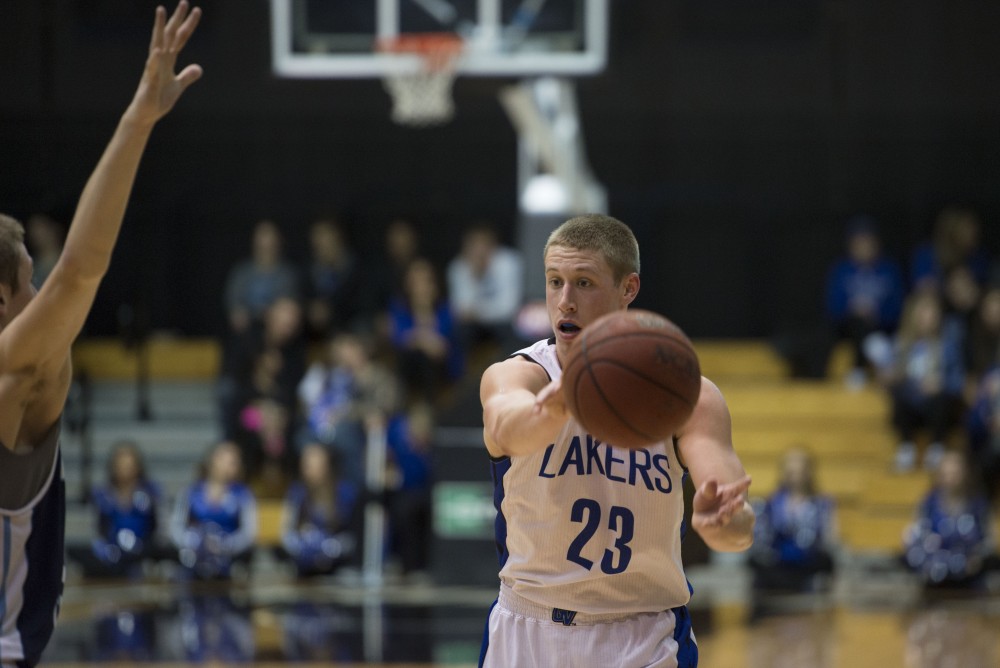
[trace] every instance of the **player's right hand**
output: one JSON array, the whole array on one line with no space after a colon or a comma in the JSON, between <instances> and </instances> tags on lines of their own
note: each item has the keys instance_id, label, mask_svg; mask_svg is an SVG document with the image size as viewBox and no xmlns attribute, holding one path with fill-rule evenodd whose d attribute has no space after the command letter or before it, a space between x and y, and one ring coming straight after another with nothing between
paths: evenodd
<instances>
[{"instance_id":1,"label":"player's right hand","mask_svg":"<svg viewBox=\"0 0 1000 668\"><path fill-rule=\"evenodd\" d=\"M547 385L536 395L536 399L533 411L537 414L544 414L551 417L565 418L569 416L568 410L563 393L560 378L552 381Z\"/></svg>"}]
</instances>

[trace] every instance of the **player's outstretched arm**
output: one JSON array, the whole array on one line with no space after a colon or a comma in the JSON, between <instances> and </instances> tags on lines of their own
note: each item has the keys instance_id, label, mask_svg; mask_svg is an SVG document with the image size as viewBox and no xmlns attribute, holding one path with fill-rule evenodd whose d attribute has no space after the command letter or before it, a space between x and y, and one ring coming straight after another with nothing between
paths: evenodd
<instances>
[{"instance_id":1,"label":"player's outstretched arm","mask_svg":"<svg viewBox=\"0 0 1000 668\"><path fill-rule=\"evenodd\" d=\"M107 271L140 160L153 127L174 105L185 89L201 76L202 70L198 65L189 65L178 74L174 72L177 57L196 28L201 16L200 8L189 10L188 0L182 0L168 20L165 8L157 7L147 61L134 97L121 118L114 134L82 192L60 259L38 295L5 331L4 360L6 369L37 368L48 363L62 364L91 307L100 281Z\"/></svg>"},{"instance_id":2,"label":"player's outstretched arm","mask_svg":"<svg viewBox=\"0 0 1000 668\"><path fill-rule=\"evenodd\" d=\"M552 443L569 416L558 381L550 382L547 374L541 366L521 358L513 358L491 365L484 374L481 383L481 400L483 407L484 437L489 453L495 457L526 455L542 449Z\"/></svg>"},{"instance_id":3,"label":"player's outstretched arm","mask_svg":"<svg viewBox=\"0 0 1000 668\"><path fill-rule=\"evenodd\" d=\"M746 497L751 478L746 474L732 444L731 419L724 399L716 386L703 377L700 398L693 414L678 435L679 452L691 475L696 489L693 505L692 526L713 550L727 552L746 550L753 542L754 513Z\"/></svg>"}]
</instances>

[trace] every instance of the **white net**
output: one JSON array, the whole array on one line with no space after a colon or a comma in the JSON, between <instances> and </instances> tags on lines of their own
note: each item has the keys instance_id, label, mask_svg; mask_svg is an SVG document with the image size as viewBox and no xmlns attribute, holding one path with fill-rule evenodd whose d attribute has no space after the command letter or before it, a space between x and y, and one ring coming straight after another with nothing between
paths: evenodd
<instances>
[{"instance_id":1,"label":"white net","mask_svg":"<svg viewBox=\"0 0 1000 668\"><path fill-rule=\"evenodd\" d=\"M384 86L393 99L392 120L398 124L416 127L423 127L444 124L454 117L454 105L452 95L452 86L457 73L457 59L461 52L461 41L456 38L432 40L425 38L418 40L399 40L387 46L386 51L397 53L407 53L419 56L422 60L421 67L412 71L390 71L383 75Z\"/></svg>"}]
</instances>

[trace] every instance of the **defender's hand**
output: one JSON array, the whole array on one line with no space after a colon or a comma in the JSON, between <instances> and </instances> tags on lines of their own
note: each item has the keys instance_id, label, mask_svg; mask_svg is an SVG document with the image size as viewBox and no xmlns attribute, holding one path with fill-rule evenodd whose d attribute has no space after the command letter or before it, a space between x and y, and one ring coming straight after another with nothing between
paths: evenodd
<instances>
[{"instance_id":1,"label":"defender's hand","mask_svg":"<svg viewBox=\"0 0 1000 668\"><path fill-rule=\"evenodd\" d=\"M131 117L137 122L151 125L169 112L186 88L199 79L203 72L201 67L195 64L189 65L178 74L174 73L177 57L193 33L201 18L201 8L190 10L187 0L181 0L168 21L164 7L157 7L149 53L143 74L129 110Z\"/></svg>"}]
</instances>

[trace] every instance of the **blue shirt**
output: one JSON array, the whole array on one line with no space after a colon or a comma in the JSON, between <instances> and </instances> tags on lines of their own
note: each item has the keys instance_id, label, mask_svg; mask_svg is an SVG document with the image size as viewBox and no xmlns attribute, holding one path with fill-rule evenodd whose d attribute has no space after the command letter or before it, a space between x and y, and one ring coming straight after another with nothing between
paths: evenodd
<instances>
[{"instance_id":1,"label":"blue shirt","mask_svg":"<svg viewBox=\"0 0 1000 668\"><path fill-rule=\"evenodd\" d=\"M110 487L100 488L94 491L92 497L98 516L99 530L102 538L109 543L118 544L122 547L119 540L123 532L130 532L138 541L148 542L152 539L157 528L157 506L160 496L158 488L150 482L143 482L132 494L127 503L123 504L114 489Z\"/></svg>"},{"instance_id":2,"label":"blue shirt","mask_svg":"<svg viewBox=\"0 0 1000 668\"><path fill-rule=\"evenodd\" d=\"M904 296L904 289L902 272L896 262L886 258L879 258L873 265L865 265L855 262L849 258L844 258L836 263L831 270L827 282L827 315L834 322L843 321L852 314L852 306L860 302L870 303L878 327L885 330L894 329L899 322Z\"/></svg>"},{"instance_id":3,"label":"blue shirt","mask_svg":"<svg viewBox=\"0 0 1000 668\"><path fill-rule=\"evenodd\" d=\"M431 482L431 462L430 447L424 448L419 447L412 439L409 434L409 420L404 416L396 416L388 423L386 436L388 449L400 471L403 479L401 489L410 490L429 488Z\"/></svg>"},{"instance_id":4,"label":"blue shirt","mask_svg":"<svg viewBox=\"0 0 1000 668\"><path fill-rule=\"evenodd\" d=\"M816 495L794 503L791 493L785 489L778 489L759 509L755 526L754 550L759 553L765 553L778 564L805 564L826 550L825 542L831 530L834 505L830 498Z\"/></svg>"}]
</instances>

